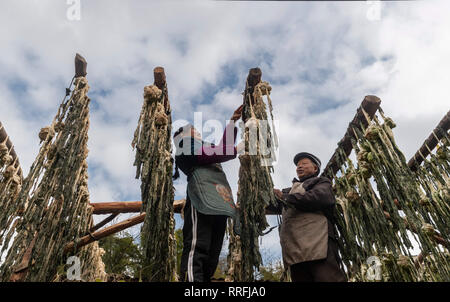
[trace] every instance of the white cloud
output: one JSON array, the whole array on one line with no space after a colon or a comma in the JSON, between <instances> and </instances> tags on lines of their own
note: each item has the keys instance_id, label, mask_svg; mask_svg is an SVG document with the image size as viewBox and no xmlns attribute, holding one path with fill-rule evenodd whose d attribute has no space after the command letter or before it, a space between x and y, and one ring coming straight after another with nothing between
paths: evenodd
<instances>
[{"instance_id":1,"label":"white cloud","mask_svg":"<svg viewBox=\"0 0 450 302\"><path fill-rule=\"evenodd\" d=\"M202 111L204 118L225 121L242 101L241 94L249 67L262 67L263 79L271 82L275 116L280 122L280 163L275 167L274 182L277 187L287 187L295 173L291 158L298 152L305 150L318 154L324 165L328 161L365 95L374 94L381 98L384 111L396 121L398 126L394 131L399 145L409 159L448 110L447 91L450 62L450 20L446 15L450 7L447 1L416 1L383 3L380 21L369 21L366 16L368 7L365 2L328 3L316 2L281 3L267 2L256 3L193 1L186 2L124 1L82 1L81 21L69 21L66 17L67 6L64 1L0 1L0 118L14 143L26 174L39 149L37 134L40 128L50 123L64 94L64 89L73 75L73 57L78 51L88 60L88 77L92 101L89 150L91 201L111 201L125 198L140 199L139 181L134 179L133 152L130 145L141 107L143 87L153 82L153 67L165 66L174 118L193 120L192 111ZM239 161L235 160L223 165L234 193L237 189ZM278 253L276 231L269 239L263 239L263 245ZM183 197L185 180L176 182L177 196ZM10 82L20 80L24 88L13 88Z\"/></svg>"}]
</instances>

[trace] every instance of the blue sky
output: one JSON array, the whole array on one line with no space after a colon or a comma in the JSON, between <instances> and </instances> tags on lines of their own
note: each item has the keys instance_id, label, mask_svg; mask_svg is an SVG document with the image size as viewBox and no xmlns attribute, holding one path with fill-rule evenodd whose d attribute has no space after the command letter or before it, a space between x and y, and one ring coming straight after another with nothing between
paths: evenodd
<instances>
[{"instance_id":1,"label":"blue sky","mask_svg":"<svg viewBox=\"0 0 450 302\"><path fill-rule=\"evenodd\" d=\"M153 68L160 65L165 68L174 121L182 119L193 121L193 112L202 112L204 120L215 119L225 122L242 102L242 92L249 69L257 66L262 69L263 79L271 83L275 118L279 120L280 158L273 176L276 187L288 187L295 173L291 159L297 152L308 151L317 155L324 163L328 161L365 95L374 94L381 98L383 111L397 122L394 134L406 157L410 158L448 110L447 89L449 81L450 54L450 4L446 1L408 1L379 3L379 19L370 17L375 7L366 1L334 2L224 2L202 1L119 1L81 0L80 20L68 20L66 1L5 1L0 2L0 119L14 143L25 173L27 173L39 149L38 131L51 122L73 74L73 59L77 51L87 59L91 104L91 124L89 134L89 188L92 202L140 200L139 180L135 180L134 155L131 144L143 99L143 87L153 82ZM280 252L277 231L263 238L262 248L279 258ZM223 165L234 193L237 189L239 161L235 160ZM177 198L184 197L186 183L184 177L176 182ZM276 217L269 217L270 225L276 225ZM181 227L182 220L177 216L177 227ZM139 234L138 226L131 231Z\"/></svg>"}]
</instances>

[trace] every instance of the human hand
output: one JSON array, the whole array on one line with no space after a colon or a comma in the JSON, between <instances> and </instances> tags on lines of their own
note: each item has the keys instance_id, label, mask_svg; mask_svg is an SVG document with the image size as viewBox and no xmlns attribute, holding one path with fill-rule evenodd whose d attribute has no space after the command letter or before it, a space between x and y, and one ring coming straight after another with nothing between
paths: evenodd
<instances>
[{"instance_id":1,"label":"human hand","mask_svg":"<svg viewBox=\"0 0 450 302\"><path fill-rule=\"evenodd\" d=\"M273 191L276 197L280 199L282 199L283 195L283 194L279 189L275 189L274 187Z\"/></svg>"},{"instance_id":2,"label":"human hand","mask_svg":"<svg viewBox=\"0 0 450 302\"><path fill-rule=\"evenodd\" d=\"M244 152L245 150L245 142L243 139L236 147L237 153L240 154Z\"/></svg>"},{"instance_id":3,"label":"human hand","mask_svg":"<svg viewBox=\"0 0 450 302\"><path fill-rule=\"evenodd\" d=\"M238 107L234 112L230 120L235 121L239 120L241 118L243 107L243 105L242 105Z\"/></svg>"}]
</instances>

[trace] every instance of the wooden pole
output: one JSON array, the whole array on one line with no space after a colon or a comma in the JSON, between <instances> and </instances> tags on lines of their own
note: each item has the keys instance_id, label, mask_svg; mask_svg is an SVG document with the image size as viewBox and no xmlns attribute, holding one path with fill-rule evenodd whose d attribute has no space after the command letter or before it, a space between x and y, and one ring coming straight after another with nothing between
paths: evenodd
<instances>
[{"instance_id":1,"label":"wooden pole","mask_svg":"<svg viewBox=\"0 0 450 302\"><path fill-rule=\"evenodd\" d=\"M79 54L77 53L75 57L75 77L79 77L81 76L83 77L87 75L87 63L86 59Z\"/></svg>"},{"instance_id":2,"label":"wooden pole","mask_svg":"<svg viewBox=\"0 0 450 302\"><path fill-rule=\"evenodd\" d=\"M353 127L360 128L360 122L366 127L368 123L366 119L362 110L363 109L369 116L372 119L376 112L380 108L381 101L377 96L369 95L364 98L353 119L350 123L345 134L343 138L339 141L338 146L343 148L346 155L349 156L353 148L351 143L351 139L356 137L352 129ZM330 178L337 173L339 169L338 158L338 148L337 148L323 171L321 176L329 177Z\"/></svg>"},{"instance_id":3,"label":"wooden pole","mask_svg":"<svg viewBox=\"0 0 450 302\"><path fill-rule=\"evenodd\" d=\"M262 72L260 68L256 67L257 68L251 68L249 71L249 73L247 79L247 83L249 87L253 87L257 85L261 80L262 76Z\"/></svg>"},{"instance_id":4,"label":"wooden pole","mask_svg":"<svg viewBox=\"0 0 450 302\"><path fill-rule=\"evenodd\" d=\"M96 225L89 229L90 234L91 233L96 231L105 225L110 222L120 214L118 213L114 213L116 214L112 214L100 222ZM92 220L92 217L91 218Z\"/></svg>"},{"instance_id":5,"label":"wooden pole","mask_svg":"<svg viewBox=\"0 0 450 302\"><path fill-rule=\"evenodd\" d=\"M99 214L97 215L108 214L129 213L133 213L140 212L142 203L141 201L132 201L128 202L109 202L91 203L90 206L92 206L94 210L93 209L93 214Z\"/></svg>"},{"instance_id":6,"label":"wooden pole","mask_svg":"<svg viewBox=\"0 0 450 302\"><path fill-rule=\"evenodd\" d=\"M166 83L166 77L165 72L163 67L157 67L155 68L154 69L154 85L155 85L160 89L162 90L164 87Z\"/></svg>"},{"instance_id":7,"label":"wooden pole","mask_svg":"<svg viewBox=\"0 0 450 302\"><path fill-rule=\"evenodd\" d=\"M257 68L251 68L247 77L246 87L246 91L244 93L244 107L246 101L245 99L248 95L250 98L250 102L252 106L255 102L253 95L254 88L257 84L261 82L262 74L262 72L260 68L256 67ZM243 116L243 122L245 123L248 119ZM243 108L243 112L245 112L245 108Z\"/></svg>"},{"instance_id":8,"label":"wooden pole","mask_svg":"<svg viewBox=\"0 0 450 302\"><path fill-rule=\"evenodd\" d=\"M100 215L108 214L131 213L139 213L141 209L142 201L131 201L129 202L108 202L92 203L89 205L93 207L93 214ZM185 199L184 199L174 201L174 213L181 213L186 201ZM268 208L266 211L266 215L277 215L282 214L274 209Z\"/></svg>"},{"instance_id":9,"label":"wooden pole","mask_svg":"<svg viewBox=\"0 0 450 302\"><path fill-rule=\"evenodd\" d=\"M142 214L126 220L119 223L96 232L85 236L79 239L76 245L77 250L78 249L88 244L101 239L108 236L143 222L146 214L142 212ZM75 248L75 242L71 242L66 245L64 252L66 254L72 252Z\"/></svg>"},{"instance_id":10,"label":"wooden pole","mask_svg":"<svg viewBox=\"0 0 450 302\"><path fill-rule=\"evenodd\" d=\"M416 171L425 158L430 154L429 150L433 150L437 145L439 140L443 138L450 128L450 111L449 110L445 116L442 119L437 126L425 141L420 148L410 160L409 159L408 165L412 171Z\"/></svg>"},{"instance_id":11,"label":"wooden pole","mask_svg":"<svg viewBox=\"0 0 450 302\"><path fill-rule=\"evenodd\" d=\"M166 77L164 68L159 66L154 68L154 85L156 85L160 90L164 90L166 87ZM164 107L166 111L166 112L170 112L170 103L168 97L168 95L166 95L166 97L164 101Z\"/></svg>"}]
</instances>

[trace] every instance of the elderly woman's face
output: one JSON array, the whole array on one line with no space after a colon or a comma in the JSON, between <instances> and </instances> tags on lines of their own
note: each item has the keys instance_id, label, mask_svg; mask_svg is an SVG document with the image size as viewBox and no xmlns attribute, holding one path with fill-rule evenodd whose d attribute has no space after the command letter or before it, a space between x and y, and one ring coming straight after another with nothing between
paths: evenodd
<instances>
[{"instance_id":1,"label":"elderly woman's face","mask_svg":"<svg viewBox=\"0 0 450 302\"><path fill-rule=\"evenodd\" d=\"M317 172L318 169L316 165L308 158L302 158L304 159L300 159L297 163L297 167L296 170L298 178L300 178L312 175Z\"/></svg>"}]
</instances>

